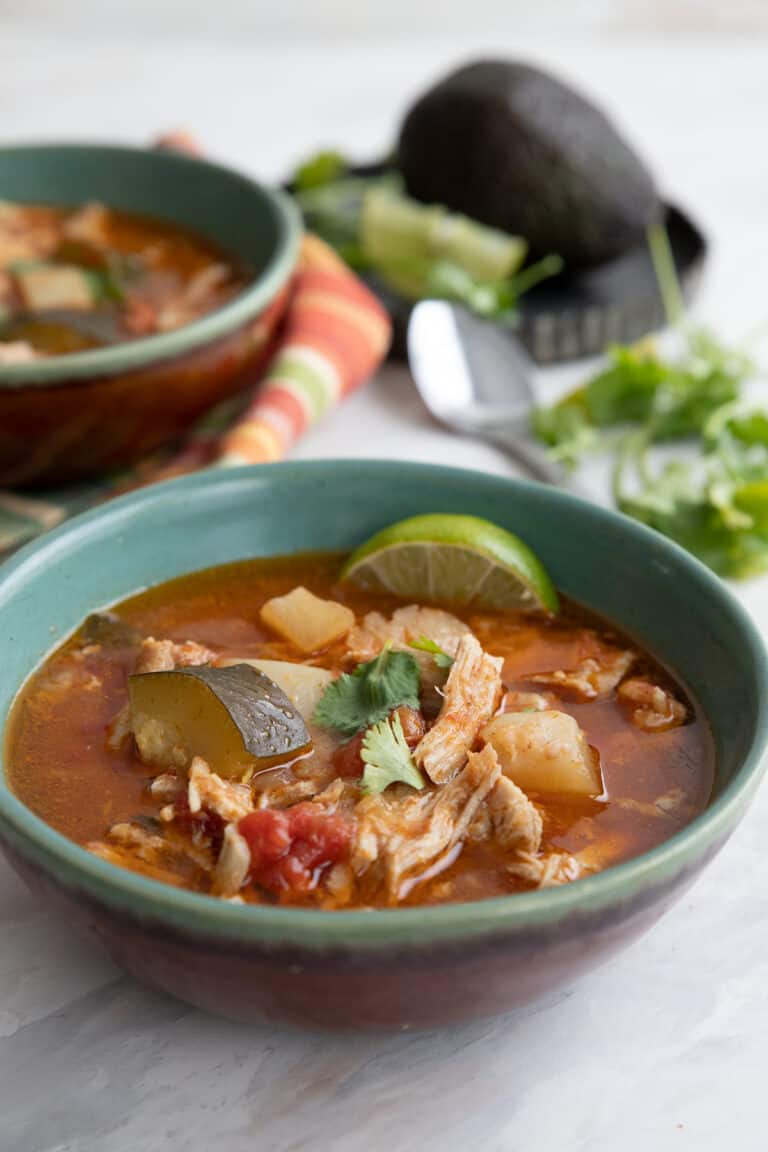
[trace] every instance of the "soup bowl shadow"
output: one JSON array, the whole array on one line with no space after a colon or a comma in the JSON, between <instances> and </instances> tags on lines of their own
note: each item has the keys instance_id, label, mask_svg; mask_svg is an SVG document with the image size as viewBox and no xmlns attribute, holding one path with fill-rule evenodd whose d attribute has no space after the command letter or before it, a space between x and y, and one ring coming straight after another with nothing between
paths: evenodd
<instances>
[{"instance_id":1,"label":"soup bowl shadow","mask_svg":"<svg viewBox=\"0 0 768 1152\"><path fill-rule=\"evenodd\" d=\"M639 937L679 898L720 848L744 813L761 778L768 725L768 675L765 649L752 623L722 583L688 554L635 522L554 489L457 469L404 463L326 461L283 464L197 475L141 491L74 520L21 552L0 571L0 648L4 654L0 715L6 716L18 690L35 666L89 613L145 587L202 567L252 557L325 549L344 550L398 517L433 511L469 513L492 519L522 536L542 558L562 592L615 623L665 664L700 702L711 726L718 757L714 793L709 809L660 847L596 875L561 887L464 904L376 911L335 912L240 905L173 888L112 866L59 835L19 801L0 779L0 841L10 861L32 888L103 945L115 960L138 979L210 1011L244 1021L275 1020L321 1028L422 1028L506 1012L572 981Z\"/></svg>"},{"instance_id":2,"label":"soup bowl shadow","mask_svg":"<svg viewBox=\"0 0 768 1152\"><path fill-rule=\"evenodd\" d=\"M33 487L85 478L129 465L183 433L210 408L253 383L271 351L276 330L288 302L288 283L298 255L300 223L296 208L286 196L232 170L194 157L163 151L93 144L40 144L0 148L0 189L5 200L66 206L99 200L111 208L164 219L203 237L253 271L246 286L223 306L180 328L105 347L0 367L0 486Z\"/></svg>"}]
</instances>

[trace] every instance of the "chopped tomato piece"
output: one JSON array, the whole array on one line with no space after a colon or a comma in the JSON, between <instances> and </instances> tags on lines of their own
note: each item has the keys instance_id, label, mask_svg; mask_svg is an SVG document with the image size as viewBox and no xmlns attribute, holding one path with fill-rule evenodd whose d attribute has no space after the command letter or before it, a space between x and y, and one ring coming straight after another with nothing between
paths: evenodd
<instances>
[{"instance_id":1,"label":"chopped tomato piece","mask_svg":"<svg viewBox=\"0 0 768 1152\"><path fill-rule=\"evenodd\" d=\"M338 775L343 778L356 779L362 776L365 766L361 757L362 744L365 733L361 732L348 741L337 748L333 755L333 765Z\"/></svg>"},{"instance_id":2,"label":"chopped tomato piece","mask_svg":"<svg viewBox=\"0 0 768 1152\"><path fill-rule=\"evenodd\" d=\"M249 814L239 821L237 828L248 844L251 854L251 879L262 887L278 895L283 892L307 892L316 887L324 868L344 858L348 854L351 838L350 822L338 814L330 814L310 802L304 802L282 812L266 809Z\"/></svg>"},{"instance_id":3,"label":"chopped tomato piece","mask_svg":"<svg viewBox=\"0 0 768 1152\"><path fill-rule=\"evenodd\" d=\"M404 705L396 709L392 716L396 715L400 720L403 731L404 738L409 747L413 747L420 742L425 732L425 724L421 712L408 706Z\"/></svg>"}]
</instances>

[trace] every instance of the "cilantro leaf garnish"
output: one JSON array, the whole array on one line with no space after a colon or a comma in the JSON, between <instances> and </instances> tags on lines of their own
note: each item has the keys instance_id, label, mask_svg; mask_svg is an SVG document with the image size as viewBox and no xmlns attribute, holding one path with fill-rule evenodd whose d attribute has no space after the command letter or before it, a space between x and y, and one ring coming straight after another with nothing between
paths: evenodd
<instances>
[{"instance_id":1,"label":"cilantro leaf garnish","mask_svg":"<svg viewBox=\"0 0 768 1152\"><path fill-rule=\"evenodd\" d=\"M363 739L361 750L361 758L366 765L360 787L363 794L377 794L383 791L392 783L402 782L420 791L426 782L414 761L405 739L399 716L395 713L390 719L386 719L368 729Z\"/></svg>"},{"instance_id":2,"label":"cilantro leaf garnish","mask_svg":"<svg viewBox=\"0 0 768 1152\"><path fill-rule=\"evenodd\" d=\"M315 710L313 720L318 726L335 729L349 737L387 717L391 711L402 705L418 709L420 680L418 666L414 657L407 653L393 651L387 646L375 659L361 664L350 674L343 674L327 686Z\"/></svg>"},{"instance_id":3,"label":"cilantro leaf garnish","mask_svg":"<svg viewBox=\"0 0 768 1152\"><path fill-rule=\"evenodd\" d=\"M454 658L450 655L434 641L423 635L415 641L410 642L409 647L413 649L425 652L432 655L434 662L437 667L446 669L451 667L454 662Z\"/></svg>"}]
</instances>

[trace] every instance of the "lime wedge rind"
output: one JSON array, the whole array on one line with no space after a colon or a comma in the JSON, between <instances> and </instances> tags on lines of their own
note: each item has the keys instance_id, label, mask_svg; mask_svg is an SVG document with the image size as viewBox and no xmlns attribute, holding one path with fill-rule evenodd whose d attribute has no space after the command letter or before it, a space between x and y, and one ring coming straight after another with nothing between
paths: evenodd
<instances>
[{"instance_id":1,"label":"lime wedge rind","mask_svg":"<svg viewBox=\"0 0 768 1152\"><path fill-rule=\"evenodd\" d=\"M527 545L516 536L495 524L477 517L446 514L431 514L407 519L385 528L360 546L347 561L341 576L367 588L423 602L442 602L501 611L558 610L557 592L544 567Z\"/></svg>"}]
</instances>

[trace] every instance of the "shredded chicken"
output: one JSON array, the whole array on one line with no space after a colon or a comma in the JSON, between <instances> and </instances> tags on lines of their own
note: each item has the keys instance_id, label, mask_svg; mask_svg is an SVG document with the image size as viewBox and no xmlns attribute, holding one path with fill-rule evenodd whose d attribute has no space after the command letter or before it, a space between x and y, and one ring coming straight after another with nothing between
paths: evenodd
<instances>
[{"instance_id":1,"label":"shredded chicken","mask_svg":"<svg viewBox=\"0 0 768 1152\"><path fill-rule=\"evenodd\" d=\"M555 886L576 880L582 875L582 868L578 860L569 853L552 852L539 856L526 852L520 852L517 856L507 867L508 874L535 887L546 887Z\"/></svg>"},{"instance_id":2,"label":"shredded chicken","mask_svg":"<svg viewBox=\"0 0 768 1152\"><path fill-rule=\"evenodd\" d=\"M251 865L251 853L245 838L241 835L234 822L226 826L222 846L213 873L213 894L230 898L238 893L247 880Z\"/></svg>"},{"instance_id":3,"label":"shredded chicken","mask_svg":"<svg viewBox=\"0 0 768 1152\"><path fill-rule=\"evenodd\" d=\"M89 850L105 859L110 859L110 848L117 847L119 855L131 857L134 861L139 860L153 868L164 870L175 862L187 860L204 871L209 871L213 864L210 851L206 846L179 840L150 832L137 823L120 822L111 826L107 835L108 844L93 842L88 845Z\"/></svg>"},{"instance_id":4,"label":"shredded chicken","mask_svg":"<svg viewBox=\"0 0 768 1152\"><path fill-rule=\"evenodd\" d=\"M494 713L501 693L501 671L504 660L486 654L474 636L470 633L460 639L445 688L443 705L435 723L415 748L414 757L418 765L424 769L433 782L441 784L451 780L462 766L469 750L474 744L480 729Z\"/></svg>"},{"instance_id":5,"label":"shredded chicken","mask_svg":"<svg viewBox=\"0 0 768 1152\"><path fill-rule=\"evenodd\" d=\"M175 773L169 772L165 772L154 778L149 786L149 790L153 797L165 799L172 799L178 795L182 789L182 783L179 777Z\"/></svg>"},{"instance_id":6,"label":"shredded chicken","mask_svg":"<svg viewBox=\"0 0 768 1152\"><path fill-rule=\"evenodd\" d=\"M552 702L543 694L531 692L510 690L504 693L499 708L499 713L526 711L544 711L552 708Z\"/></svg>"},{"instance_id":7,"label":"shredded chicken","mask_svg":"<svg viewBox=\"0 0 768 1152\"><path fill-rule=\"evenodd\" d=\"M318 786L316 782L310 779L300 780L290 779L281 781L267 788L255 793L255 804L258 809L270 808L275 809L283 809L292 806L300 801L312 799L318 793ZM333 770L329 769L326 774L326 778L332 775Z\"/></svg>"},{"instance_id":8,"label":"shredded chicken","mask_svg":"<svg viewBox=\"0 0 768 1152\"><path fill-rule=\"evenodd\" d=\"M585 659L574 669L535 674L529 677L531 681L540 684L550 685L579 699L592 700L609 696L619 684L637 658L635 652L628 650L615 650L610 654L606 654L599 660L592 658Z\"/></svg>"},{"instance_id":9,"label":"shredded chicken","mask_svg":"<svg viewBox=\"0 0 768 1152\"><path fill-rule=\"evenodd\" d=\"M651 802L642 801L632 798L615 798L612 802L618 806L651 817L662 817L688 820L693 814L693 808L687 801L686 795L680 787L674 787Z\"/></svg>"},{"instance_id":10,"label":"shredded chicken","mask_svg":"<svg viewBox=\"0 0 768 1152\"><path fill-rule=\"evenodd\" d=\"M313 803L320 804L330 812L334 812L340 809L351 809L360 797L360 790L356 781L337 777L325 788L313 797Z\"/></svg>"},{"instance_id":11,"label":"shredded chicken","mask_svg":"<svg viewBox=\"0 0 768 1152\"><path fill-rule=\"evenodd\" d=\"M216 774L211 771L206 761L199 757L194 757L190 765L188 777L188 805L191 812L196 813L202 810L214 813L227 822L235 822L254 810L250 787L243 784L223 780Z\"/></svg>"},{"instance_id":12,"label":"shredded chicken","mask_svg":"<svg viewBox=\"0 0 768 1152\"><path fill-rule=\"evenodd\" d=\"M208 303L210 293L223 287L230 275L228 267L223 264L212 264L195 273L178 297L164 306L156 315L156 326L161 331L171 330L182 326L196 319L205 308Z\"/></svg>"},{"instance_id":13,"label":"shredded chicken","mask_svg":"<svg viewBox=\"0 0 768 1152\"><path fill-rule=\"evenodd\" d=\"M348 654L358 663L372 660L388 642L394 649L404 649L412 652L416 659L433 669L434 663L429 654L410 649L409 645L423 637L433 641L449 655L455 656L461 637L471 634L469 627L452 614L439 609L410 605L396 610L389 620L379 612L370 612L364 617L363 621L349 632L347 639Z\"/></svg>"},{"instance_id":14,"label":"shredded chicken","mask_svg":"<svg viewBox=\"0 0 768 1152\"><path fill-rule=\"evenodd\" d=\"M188 878L182 873L174 870L170 862L165 866L159 863L149 863L145 860L140 859L130 848L112 844L102 841L95 841L87 844L87 849L94 855L117 867L139 872L155 880L178 887L187 886Z\"/></svg>"},{"instance_id":15,"label":"shredded chicken","mask_svg":"<svg viewBox=\"0 0 768 1152\"><path fill-rule=\"evenodd\" d=\"M538 852L540 847L543 827L540 813L523 791L508 778L502 775L497 781L484 804L490 817L492 834L496 842L503 850L512 851ZM486 746L482 754L496 753L490 746Z\"/></svg>"},{"instance_id":16,"label":"shredded chicken","mask_svg":"<svg viewBox=\"0 0 768 1152\"><path fill-rule=\"evenodd\" d=\"M399 900L405 877L431 864L430 874L435 875L441 865L450 863L453 851L465 836L481 805L500 777L500 769L493 750L484 749L481 753L469 754L466 766L451 782L436 790L421 793L402 788L390 788L384 793L364 798L355 809L357 825L351 858L352 870L359 875L374 866L392 903Z\"/></svg>"},{"instance_id":17,"label":"shredded chicken","mask_svg":"<svg viewBox=\"0 0 768 1152\"><path fill-rule=\"evenodd\" d=\"M142 641L141 649L134 670L138 674L173 670L179 667L187 667L204 665L215 659L216 653L194 641L179 643L169 640L156 640L151 636Z\"/></svg>"},{"instance_id":18,"label":"shredded chicken","mask_svg":"<svg viewBox=\"0 0 768 1152\"><path fill-rule=\"evenodd\" d=\"M106 726L106 744L109 750L117 752L121 750L132 735L132 727L130 706L127 702L116 714Z\"/></svg>"},{"instance_id":19,"label":"shredded chicken","mask_svg":"<svg viewBox=\"0 0 768 1152\"><path fill-rule=\"evenodd\" d=\"M68 240L89 245L97 249L106 246L108 237L107 231L110 218L110 213L106 206L98 202L88 202L67 218L62 225L62 234Z\"/></svg>"},{"instance_id":20,"label":"shredded chicken","mask_svg":"<svg viewBox=\"0 0 768 1152\"><path fill-rule=\"evenodd\" d=\"M22 340L0 342L0 365L12 365L30 363L40 358L42 354L26 341Z\"/></svg>"},{"instance_id":21,"label":"shredded chicken","mask_svg":"<svg viewBox=\"0 0 768 1152\"><path fill-rule=\"evenodd\" d=\"M0 200L0 267L7 268L20 262L44 258L52 253L58 242L58 228L50 223L38 222L33 229L29 227L24 206L12 202Z\"/></svg>"},{"instance_id":22,"label":"shredded chicken","mask_svg":"<svg viewBox=\"0 0 768 1152\"><path fill-rule=\"evenodd\" d=\"M684 724L688 717L687 709L672 693L642 677L635 677L625 681L619 686L617 694L621 701L631 706L632 722L641 729L652 732L664 731Z\"/></svg>"}]
</instances>

